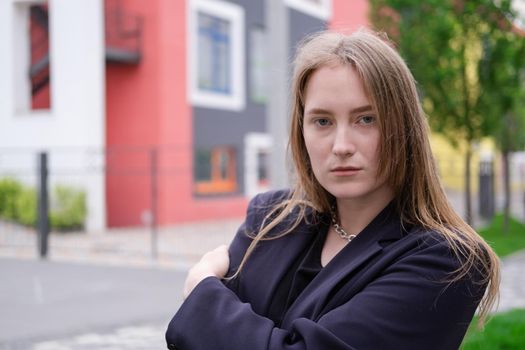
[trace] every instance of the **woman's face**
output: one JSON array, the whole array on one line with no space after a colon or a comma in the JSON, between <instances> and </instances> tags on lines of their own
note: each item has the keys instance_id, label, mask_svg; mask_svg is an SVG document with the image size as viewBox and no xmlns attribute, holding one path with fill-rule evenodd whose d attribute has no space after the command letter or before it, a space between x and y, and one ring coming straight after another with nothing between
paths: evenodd
<instances>
[{"instance_id":1,"label":"woman's face","mask_svg":"<svg viewBox=\"0 0 525 350\"><path fill-rule=\"evenodd\" d=\"M337 65L335 66L324 66L313 72L306 87L303 128L303 136L315 177L324 188L339 200L357 200L364 204L374 200L379 200L383 201L391 196L391 191L384 179L378 179L378 173L380 133L377 116L365 92L364 87L354 68L350 65Z\"/></svg>"}]
</instances>

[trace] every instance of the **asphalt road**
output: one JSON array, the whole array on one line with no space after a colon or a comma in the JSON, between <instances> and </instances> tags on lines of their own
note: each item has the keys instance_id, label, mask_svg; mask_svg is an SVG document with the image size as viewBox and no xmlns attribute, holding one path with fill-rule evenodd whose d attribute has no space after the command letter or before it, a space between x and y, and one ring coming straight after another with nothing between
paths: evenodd
<instances>
[{"instance_id":1,"label":"asphalt road","mask_svg":"<svg viewBox=\"0 0 525 350\"><path fill-rule=\"evenodd\" d=\"M66 337L74 334L102 332L124 326L139 324L167 324L181 302L182 285L185 273L180 271L143 268L114 267L43 261L10 259L0 258L0 348L11 348L11 345Z\"/></svg>"}]
</instances>

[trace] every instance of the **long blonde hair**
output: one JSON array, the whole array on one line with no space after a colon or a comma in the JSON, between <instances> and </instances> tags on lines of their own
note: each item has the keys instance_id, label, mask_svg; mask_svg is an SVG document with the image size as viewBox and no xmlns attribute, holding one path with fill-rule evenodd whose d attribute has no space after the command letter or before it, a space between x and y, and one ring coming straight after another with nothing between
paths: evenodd
<instances>
[{"instance_id":1,"label":"long blonde hair","mask_svg":"<svg viewBox=\"0 0 525 350\"><path fill-rule=\"evenodd\" d=\"M295 170L295 184L289 199L277 204L266 217L257 233L253 235L253 239L235 275L237 275L259 241L278 238L291 232L307 215L307 208L311 208L320 213L328 213L334 198L319 183L313 173L303 136L304 97L309 78L316 69L327 65L350 64L355 68L378 115L381 138L379 150L379 177L384 175L395 194L395 202L403 224L414 225L438 232L447 240L452 250L462 264L453 274L449 282L457 281L476 269L482 277L481 283L488 284L486 293L480 303L479 314L479 326L483 325L486 317L498 298L499 277L499 259L486 242L454 211L445 194L431 150L428 137L429 131L427 120L420 104L414 78L403 60L383 35L364 30L347 35L331 32L318 33L303 40L297 51L292 79L291 122L289 145ZM293 209L299 212L294 221L285 231L277 235L268 236L269 232L286 218Z\"/></svg>"}]
</instances>

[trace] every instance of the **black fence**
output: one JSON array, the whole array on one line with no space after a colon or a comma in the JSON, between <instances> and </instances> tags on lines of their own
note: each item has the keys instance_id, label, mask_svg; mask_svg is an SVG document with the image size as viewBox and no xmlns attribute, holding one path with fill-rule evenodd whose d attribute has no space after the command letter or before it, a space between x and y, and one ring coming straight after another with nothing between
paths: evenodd
<instances>
[{"instance_id":1,"label":"black fence","mask_svg":"<svg viewBox=\"0 0 525 350\"><path fill-rule=\"evenodd\" d=\"M226 242L235 232L235 222L224 228L202 226L195 230L188 229L181 235L173 234L174 229L159 226L159 200L166 200L162 185L193 178L186 168L180 166L182 159L186 159L191 150L176 146L148 147L114 147L106 149L84 148L59 148L43 151L28 149L0 149L0 254L3 247L29 247L41 257L49 256L50 237L61 237L61 242L78 242L71 245L81 246L80 235L90 235L103 241L109 235L115 241L100 243L99 250L112 251L133 255L132 252L156 261L164 259L181 245L193 244L196 258L204 248L213 248L213 244ZM474 224L488 220L502 207L502 172L499 162L485 161L474 165L472 179ZM441 159L438 163L449 198L460 214L464 214L464 177L462 165ZM512 214L519 219L525 219L525 169L523 158L516 157L511 164L511 176ZM131 198L124 203L118 201L124 194ZM129 239L117 233L125 231L134 238ZM186 240L170 241L172 235ZM96 207L97 203L104 203L103 210ZM171 234L159 234L171 230ZM215 232L221 232L217 240ZM11 195L19 196L13 199Z\"/></svg>"},{"instance_id":2,"label":"black fence","mask_svg":"<svg viewBox=\"0 0 525 350\"><path fill-rule=\"evenodd\" d=\"M187 157L188 151L181 146L135 147L115 147L103 150L92 148L57 148L46 151L26 149L0 149L0 246L34 247L40 257L45 258L48 254L50 232L61 238L90 234L101 237L108 232L134 232L137 240L143 240L135 249L155 260L159 259L158 222L158 200L163 194L159 193L159 182L175 183L185 176L180 165L181 157ZM104 250L122 250L122 247L110 248ZM120 200L125 195L131 200ZM113 246L125 244L113 242Z\"/></svg>"}]
</instances>

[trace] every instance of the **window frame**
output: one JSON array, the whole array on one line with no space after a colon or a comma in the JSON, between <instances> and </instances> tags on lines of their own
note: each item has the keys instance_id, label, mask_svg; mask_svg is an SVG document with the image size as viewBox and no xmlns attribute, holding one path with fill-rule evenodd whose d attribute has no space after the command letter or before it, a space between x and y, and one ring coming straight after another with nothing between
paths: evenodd
<instances>
[{"instance_id":1,"label":"window frame","mask_svg":"<svg viewBox=\"0 0 525 350\"><path fill-rule=\"evenodd\" d=\"M272 138L269 134L265 133L252 132L245 135L244 140L244 153L245 157L244 170L244 187L246 196L250 198L254 196L258 193L266 191L270 189L269 182L269 178L265 179L268 181L261 181L259 174L260 160L258 156L259 153L265 153L270 157L273 149L273 143ZM268 173L272 169L267 168Z\"/></svg>"},{"instance_id":2,"label":"window frame","mask_svg":"<svg viewBox=\"0 0 525 350\"><path fill-rule=\"evenodd\" d=\"M245 20L245 16L243 7L232 3L219 0L190 0L188 8L188 65L189 69L188 84L189 100L192 105L204 107L239 111L245 109ZM199 79L198 64L199 50L198 43L199 27L198 16L199 12L228 21L230 25L229 32L231 47L229 79L231 85L229 94L215 92L199 89L198 77Z\"/></svg>"}]
</instances>

